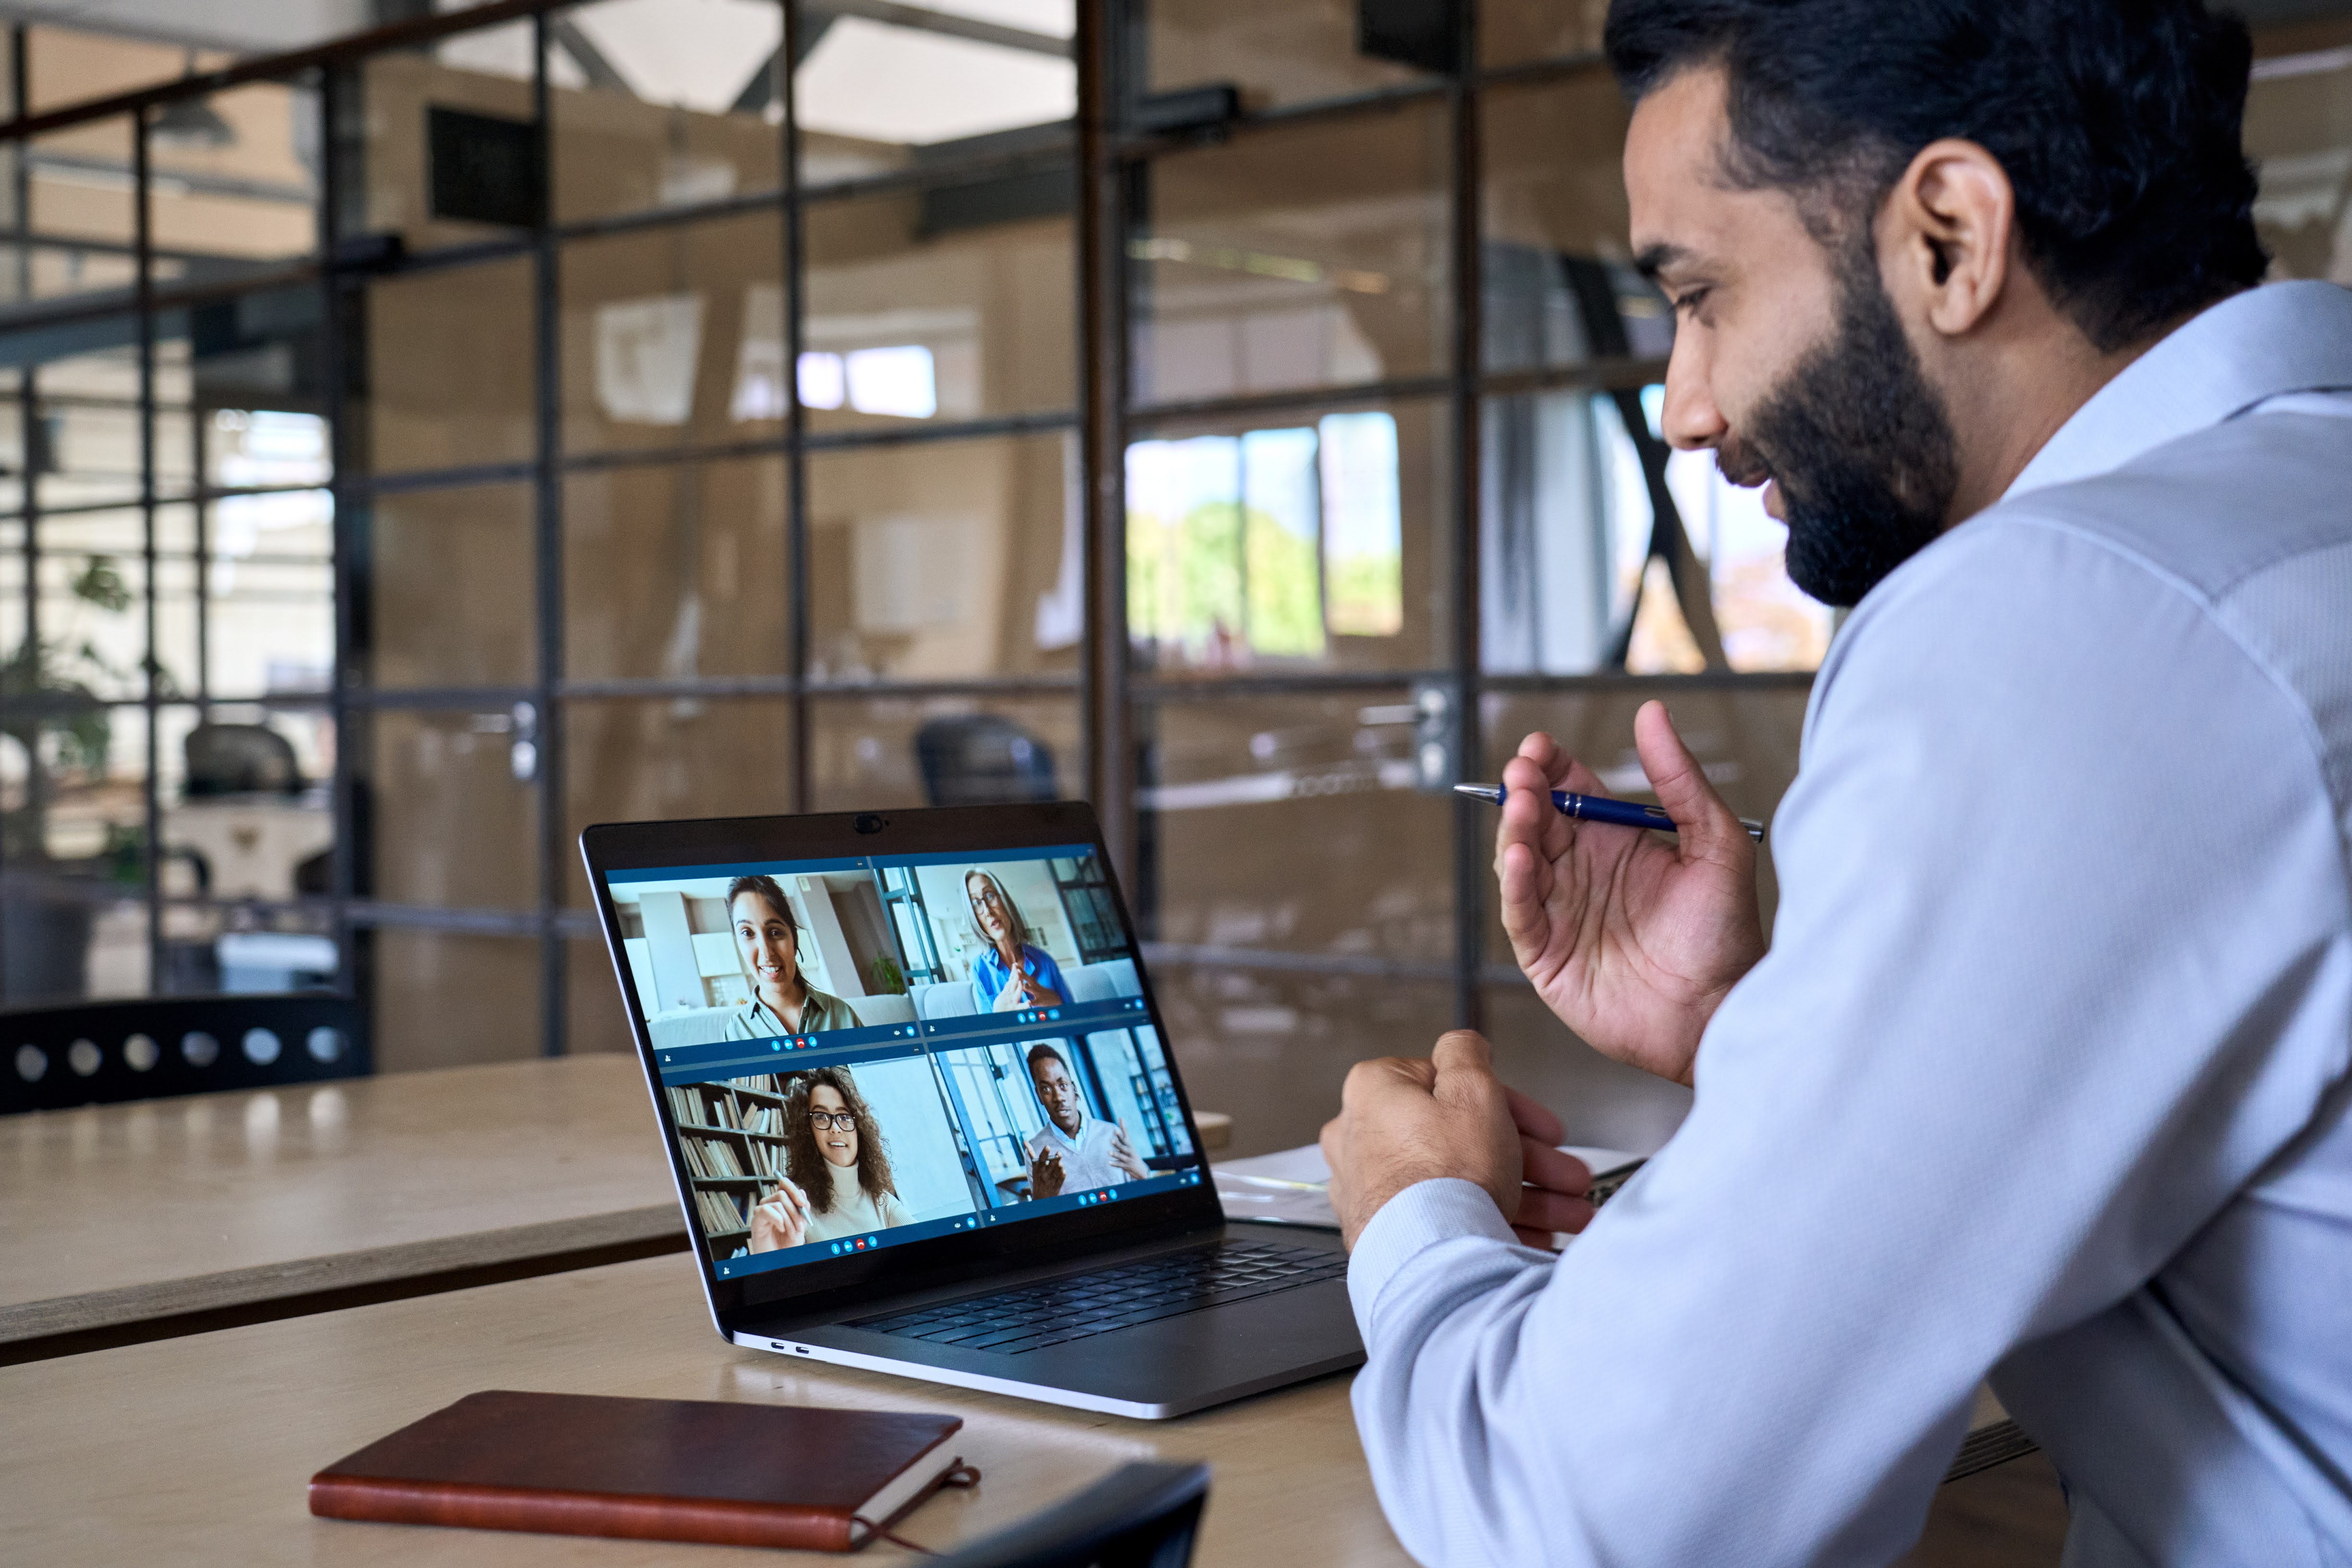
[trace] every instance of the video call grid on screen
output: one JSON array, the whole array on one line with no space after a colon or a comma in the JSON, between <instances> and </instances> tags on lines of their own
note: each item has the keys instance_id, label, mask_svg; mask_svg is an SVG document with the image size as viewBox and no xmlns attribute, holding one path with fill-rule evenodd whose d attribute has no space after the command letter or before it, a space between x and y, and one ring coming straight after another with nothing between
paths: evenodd
<instances>
[{"instance_id":1,"label":"video call grid on screen","mask_svg":"<svg viewBox=\"0 0 2352 1568\"><path fill-rule=\"evenodd\" d=\"M731 1276L1195 1184L1202 1179L1161 1042L1150 1022L1129 942L1090 845L971 854L887 856L613 872L608 877L636 1003L648 1027L701 1226L719 1275Z\"/></svg>"}]
</instances>

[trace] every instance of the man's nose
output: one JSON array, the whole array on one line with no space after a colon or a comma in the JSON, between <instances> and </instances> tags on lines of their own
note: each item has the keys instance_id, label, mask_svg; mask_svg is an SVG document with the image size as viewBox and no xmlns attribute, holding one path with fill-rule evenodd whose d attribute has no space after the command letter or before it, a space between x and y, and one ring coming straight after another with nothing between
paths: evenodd
<instances>
[{"instance_id":1,"label":"man's nose","mask_svg":"<svg viewBox=\"0 0 2352 1568\"><path fill-rule=\"evenodd\" d=\"M1714 399L1710 386L1711 359L1704 344L1704 333L1686 329L1677 332L1668 364L1661 423L1663 434L1671 446L1685 451L1717 447L1728 433L1728 425Z\"/></svg>"}]
</instances>

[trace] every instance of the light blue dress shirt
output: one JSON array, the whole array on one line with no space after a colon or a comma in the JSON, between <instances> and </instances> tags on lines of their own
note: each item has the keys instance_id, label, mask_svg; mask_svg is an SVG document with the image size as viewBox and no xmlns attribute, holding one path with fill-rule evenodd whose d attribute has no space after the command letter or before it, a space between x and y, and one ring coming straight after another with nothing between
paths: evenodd
<instances>
[{"instance_id":1,"label":"light blue dress shirt","mask_svg":"<svg viewBox=\"0 0 2352 1568\"><path fill-rule=\"evenodd\" d=\"M1800 772L1773 824L1781 897L1770 949L1706 1030L1685 1125L1558 1261L1518 1246L1483 1191L1461 1180L1421 1183L1384 1205L1360 1237L1349 1282L1370 1355L1353 1399L1384 1510L1409 1551L1426 1564L1877 1564L1912 1542L1985 1376L2069 1483L2069 1566L2352 1564L2352 291L2294 282L2235 296L2179 329L2094 396L2036 457L2000 504L1947 534L1874 589L1843 627L1811 692Z\"/></svg>"}]
</instances>

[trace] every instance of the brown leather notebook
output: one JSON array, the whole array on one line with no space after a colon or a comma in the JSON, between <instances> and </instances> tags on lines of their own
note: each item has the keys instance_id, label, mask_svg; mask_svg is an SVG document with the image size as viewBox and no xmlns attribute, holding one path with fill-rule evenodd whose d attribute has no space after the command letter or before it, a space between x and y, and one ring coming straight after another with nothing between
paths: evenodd
<instances>
[{"instance_id":1,"label":"brown leather notebook","mask_svg":"<svg viewBox=\"0 0 2352 1568\"><path fill-rule=\"evenodd\" d=\"M315 1515L352 1520L814 1550L855 1550L939 1487L961 1461L944 1446L963 1423L955 1416L779 1405L493 1391L472 1394L327 1467L310 1480L310 1510Z\"/></svg>"}]
</instances>

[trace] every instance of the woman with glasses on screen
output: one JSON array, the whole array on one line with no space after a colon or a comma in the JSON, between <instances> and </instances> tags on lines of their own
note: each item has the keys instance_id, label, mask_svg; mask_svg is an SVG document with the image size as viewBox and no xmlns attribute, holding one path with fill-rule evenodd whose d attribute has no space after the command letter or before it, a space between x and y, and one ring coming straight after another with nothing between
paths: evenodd
<instances>
[{"instance_id":1,"label":"woman with glasses on screen","mask_svg":"<svg viewBox=\"0 0 2352 1568\"><path fill-rule=\"evenodd\" d=\"M760 876L737 877L728 889L729 917L738 953L753 990L752 1000L729 1018L725 1038L767 1038L857 1026L858 1021L845 1001L811 987L801 972L798 951L802 933L783 891L772 877Z\"/></svg>"},{"instance_id":2,"label":"woman with glasses on screen","mask_svg":"<svg viewBox=\"0 0 2352 1568\"><path fill-rule=\"evenodd\" d=\"M755 1253L861 1235L910 1223L911 1217L896 1192L883 1134L845 1068L827 1067L794 1075L786 1081L783 1121L786 1173L752 1210L750 1250Z\"/></svg>"},{"instance_id":3,"label":"woman with glasses on screen","mask_svg":"<svg viewBox=\"0 0 2352 1568\"><path fill-rule=\"evenodd\" d=\"M1064 1004L1068 989L1055 961L1045 950L1022 941L1025 927L1016 907L994 874L976 868L966 874L965 884L975 931L984 949L971 964L971 980L982 1011L1001 1011Z\"/></svg>"}]
</instances>

